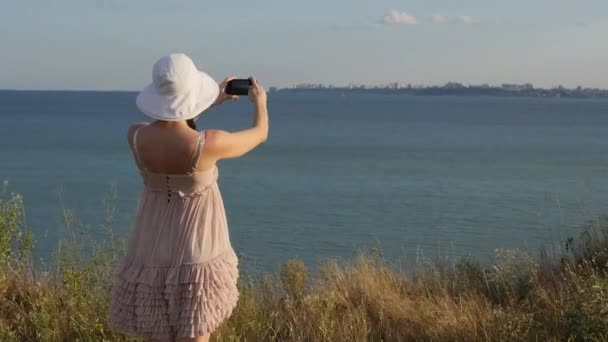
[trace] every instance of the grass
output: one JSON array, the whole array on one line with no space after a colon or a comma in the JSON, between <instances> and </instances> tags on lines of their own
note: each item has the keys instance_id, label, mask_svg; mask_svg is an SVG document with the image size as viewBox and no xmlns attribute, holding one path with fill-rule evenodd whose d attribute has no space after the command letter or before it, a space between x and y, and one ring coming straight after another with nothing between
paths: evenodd
<instances>
[{"instance_id":1,"label":"grass","mask_svg":"<svg viewBox=\"0 0 608 342\"><path fill-rule=\"evenodd\" d=\"M302 261L290 260L275 274L242 276L239 284L241 296L233 315L211 338L216 341L415 341L419 340L514 341L607 341L608 335L608 217L583 225L579 238L567 240L560 255L543 254L538 261L522 250L498 250L493 265L483 265L468 257L451 264L439 262L420 264L414 272L407 273L370 251L347 263L327 262L318 266L318 272L310 272ZM25 224L23 202L20 195L8 192L5 185L0 200L0 341L116 341L131 340L108 329L106 321L112 268L124 250L124 243L112 233L112 206L107 204L105 228L108 236L105 242L89 245L81 241L81 234L71 234L58 245L51 264L34 265L31 257L36 239ZM63 221L72 233L81 228L71 211L63 209Z\"/></svg>"}]
</instances>

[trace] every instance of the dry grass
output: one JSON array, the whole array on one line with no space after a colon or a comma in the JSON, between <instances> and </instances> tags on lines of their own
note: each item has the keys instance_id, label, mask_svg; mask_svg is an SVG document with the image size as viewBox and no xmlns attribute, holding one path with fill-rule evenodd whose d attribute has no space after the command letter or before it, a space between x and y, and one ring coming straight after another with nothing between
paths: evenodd
<instances>
[{"instance_id":1,"label":"dry grass","mask_svg":"<svg viewBox=\"0 0 608 342\"><path fill-rule=\"evenodd\" d=\"M243 276L240 283L241 298L233 316L212 336L215 341L490 341L517 341L608 340L608 280L606 276L608 257L608 218L585 224L580 238L568 240L563 254L535 260L522 250L498 250L494 265L483 266L471 259L463 259L454 264L424 264L407 273L372 253L363 253L350 263L326 262L311 276L305 264L298 260L288 260L277 275ZM73 234L60 244L51 265L33 265L31 259L34 238L24 226L21 196L4 192L0 199L0 341L116 341L128 339L109 330L106 321L111 270L122 249L111 232L112 208L106 208L108 240L104 244L88 247ZM79 229L70 210L63 210L64 221L71 230Z\"/></svg>"}]
</instances>

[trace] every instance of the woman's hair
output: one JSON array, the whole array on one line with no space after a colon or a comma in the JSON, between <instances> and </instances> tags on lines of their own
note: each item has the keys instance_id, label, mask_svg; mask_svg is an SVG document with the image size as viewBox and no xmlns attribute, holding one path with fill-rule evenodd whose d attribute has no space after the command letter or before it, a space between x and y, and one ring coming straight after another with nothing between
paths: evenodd
<instances>
[{"instance_id":1,"label":"woman's hair","mask_svg":"<svg viewBox=\"0 0 608 342\"><path fill-rule=\"evenodd\" d=\"M188 122L187 123L189 127L195 130L196 130L196 124L194 120L195 119L190 119L186 121Z\"/></svg>"}]
</instances>

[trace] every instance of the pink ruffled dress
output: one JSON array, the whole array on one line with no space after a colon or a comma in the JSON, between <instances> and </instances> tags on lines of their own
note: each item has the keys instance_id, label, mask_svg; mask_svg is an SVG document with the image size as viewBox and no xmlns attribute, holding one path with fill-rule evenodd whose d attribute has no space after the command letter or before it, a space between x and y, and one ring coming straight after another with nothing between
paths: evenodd
<instances>
[{"instance_id":1,"label":"pink ruffled dress","mask_svg":"<svg viewBox=\"0 0 608 342\"><path fill-rule=\"evenodd\" d=\"M197 162L204 143L204 131L200 134L198 144L192 159L193 171L186 174L165 174L149 172L142 166L137 149L137 128L134 133L131 148L143 179L144 185L134 228L129 239L126 256L115 270L111 295L109 322L110 327L125 334L150 338L183 337L195 337L210 334L232 313L238 298L237 281L238 275L237 258L230 242L225 210L217 183L218 173L217 166L201 172L196 170Z\"/></svg>"}]
</instances>

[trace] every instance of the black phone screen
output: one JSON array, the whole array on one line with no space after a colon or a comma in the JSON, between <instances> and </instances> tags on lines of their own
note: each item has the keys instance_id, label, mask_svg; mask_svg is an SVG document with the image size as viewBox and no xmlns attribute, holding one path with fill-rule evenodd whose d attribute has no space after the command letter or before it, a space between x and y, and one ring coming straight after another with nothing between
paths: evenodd
<instances>
[{"instance_id":1,"label":"black phone screen","mask_svg":"<svg viewBox=\"0 0 608 342\"><path fill-rule=\"evenodd\" d=\"M229 81L227 85L225 90L226 94L233 95L248 95L249 88L252 82L248 79L235 79L230 81Z\"/></svg>"}]
</instances>

